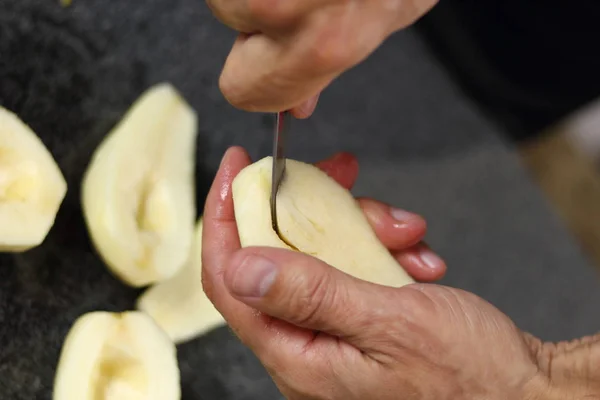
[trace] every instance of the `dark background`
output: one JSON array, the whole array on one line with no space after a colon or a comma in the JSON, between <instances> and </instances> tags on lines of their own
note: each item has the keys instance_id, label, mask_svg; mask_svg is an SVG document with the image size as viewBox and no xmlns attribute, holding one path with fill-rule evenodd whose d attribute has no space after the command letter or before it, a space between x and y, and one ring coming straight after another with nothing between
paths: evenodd
<instances>
[{"instance_id":1,"label":"dark background","mask_svg":"<svg viewBox=\"0 0 600 400\"><path fill-rule=\"evenodd\" d=\"M478 104L498 122L504 126L509 137L518 141L533 139L547 128L583 105L600 96L600 23L600 3L594 0L554 1L528 0L524 1L512 0L442 0L418 25L434 52L466 91L477 100Z\"/></svg>"},{"instance_id":2,"label":"dark background","mask_svg":"<svg viewBox=\"0 0 600 400\"><path fill-rule=\"evenodd\" d=\"M465 2L442 0L442 7L417 27L393 36L371 58L339 79L325 92L314 118L295 123L289 146L293 158L311 162L340 150L355 151L363 167L356 190L423 214L429 222L428 242L447 260L451 270L443 283L476 292L511 316L520 327L549 340L568 339L600 330L597 310L600 303L597 276L518 161L512 140L526 138L590 97L597 82L584 58L591 57L593 47L579 46L587 51L576 51L555 24L538 25L537 39L525 27L538 19L526 5L504 9L500 2ZM223 152L232 144L244 145L256 159L271 152L271 117L237 111L226 103L216 86L220 69L235 35L215 21L201 0L157 0L135 1L77 0L67 9L50 0L0 0L0 104L15 112L38 133L54 155L68 181L70 188L53 228L43 245L24 254L0 256L0 399L50 399L54 373L62 342L73 321L84 312L99 310L121 311L132 308L138 292L121 284L109 274L91 247L82 217L79 196L81 178L94 149L140 93L156 82L171 81L199 113L197 185L199 211ZM183 400L276 399L280 396L256 359L224 327L179 347ZM444 24L450 14L457 18L470 39L452 39L452 30ZM563 59L554 70L543 71L549 80L539 74L540 53ZM478 47L478 60L486 59L487 68L462 54L473 45ZM500 78L489 85L484 77L490 74ZM567 13L557 6L554 19ZM590 10L579 21L591 18Z\"/></svg>"}]
</instances>

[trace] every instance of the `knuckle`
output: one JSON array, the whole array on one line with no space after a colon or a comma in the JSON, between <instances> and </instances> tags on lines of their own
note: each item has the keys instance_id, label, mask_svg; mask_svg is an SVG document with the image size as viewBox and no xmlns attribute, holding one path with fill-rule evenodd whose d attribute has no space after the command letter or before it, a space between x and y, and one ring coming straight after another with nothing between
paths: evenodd
<instances>
[{"instance_id":1,"label":"knuckle","mask_svg":"<svg viewBox=\"0 0 600 400\"><path fill-rule=\"evenodd\" d=\"M386 362L397 362L398 357L402 357L402 349L412 349L428 359L433 359L443 352L444 348L435 333L439 328L436 322L437 318L429 312L436 309L435 303L426 291L420 290L416 285L407 286L395 291L394 294L390 293L390 303L394 305L394 310L383 325L386 326L386 330L381 332L380 351L386 355L382 360Z\"/></svg>"},{"instance_id":2,"label":"knuckle","mask_svg":"<svg viewBox=\"0 0 600 400\"><path fill-rule=\"evenodd\" d=\"M389 293L389 303L395 305L390 315L386 316L390 327L394 327L386 332L395 342L399 341L404 343L407 338L406 333L408 332L425 334L428 330L428 326L437 313L437 306L435 300L430 297L426 290L421 290L420 284L413 284L393 291Z\"/></svg>"},{"instance_id":3,"label":"knuckle","mask_svg":"<svg viewBox=\"0 0 600 400\"><path fill-rule=\"evenodd\" d=\"M429 287L424 284L416 283L401 288L398 292L398 303L401 307L401 311L406 317L410 317L415 320L419 320L433 313L437 312L437 302L434 295L429 291Z\"/></svg>"},{"instance_id":4,"label":"knuckle","mask_svg":"<svg viewBox=\"0 0 600 400\"><path fill-rule=\"evenodd\" d=\"M331 274L323 274L317 278L307 279L303 277L297 277L303 282L295 282L292 287L297 287L296 292L292 294L290 307L295 316L299 324L310 326L321 319L321 312L331 304L336 292L335 287L332 283Z\"/></svg>"},{"instance_id":5,"label":"knuckle","mask_svg":"<svg viewBox=\"0 0 600 400\"><path fill-rule=\"evenodd\" d=\"M248 12L253 19L257 21L262 21L270 23L283 24L298 16L294 5L297 2L282 0L247 0L247 4Z\"/></svg>"},{"instance_id":6,"label":"knuckle","mask_svg":"<svg viewBox=\"0 0 600 400\"><path fill-rule=\"evenodd\" d=\"M228 25L227 10L222 0L205 0L206 5L214 16L216 18L224 24Z\"/></svg>"},{"instance_id":7,"label":"knuckle","mask_svg":"<svg viewBox=\"0 0 600 400\"><path fill-rule=\"evenodd\" d=\"M327 72L334 72L344 70L353 64L355 55L352 37L348 35L345 29L339 23L331 23L319 28L314 37L314 41L310 47L307 58L310 64L315 66L320 70Z\"/></svg>"},{"instance_id":8,"label":"knuckle","mask_svg":"<svg viewBox=\"0 0 600 400\"><path fill-rule=\"evenodd\" d=\"M219 79L219 88L225 99L234 107L240 109L247 110L250 106L243 86L239 84L236 80L231 77L227 70L224 70Z\"/></svg>"},{"instance_id":9,"label":"knuckle","mask_svg":"<svg viewBox=\"0 0 600 400\"><path fill-rule=\"evenodd\" d=\"M273 9L273 5L277 3L277 0L247 0L246 4L247 6L248 12L254 20L268 20L272 19L273 14L277 14Z\"/></svg>"},{"instance_id":10,"label":"knuckle","mask_svg":"<svg viewBox=\"0 0 600 400\"><path fill-rule=\"evenodd\" d=\"M413 23L425 14L438 3L439 0L412 0L408 1L400 0L386 0L386 9L390 11L389 15L393 16L394 25L392 29L397 30L405 28Z\"/></svg>"}]
</instances>

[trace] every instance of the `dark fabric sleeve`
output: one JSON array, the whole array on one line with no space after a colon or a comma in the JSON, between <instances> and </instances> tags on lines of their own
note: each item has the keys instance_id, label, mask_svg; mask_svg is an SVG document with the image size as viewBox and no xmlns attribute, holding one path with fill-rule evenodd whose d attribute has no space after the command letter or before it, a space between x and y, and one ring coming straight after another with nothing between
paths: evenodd
<instances>
[{"instance_id":1,"label":"dark fabric sleeve","mask_svg":"<svg viewBox=\"0 0 600 400\"><path fill-rule=\"evenodd\" d=\"M582 0L554 2L507 0L443 0L417 25L439 59L444 63L461 85L491 116L504 125L511 136L516 139L529 139L575 109L600 96L600 2L595 0Z\"/></svg>"}]
</instances>

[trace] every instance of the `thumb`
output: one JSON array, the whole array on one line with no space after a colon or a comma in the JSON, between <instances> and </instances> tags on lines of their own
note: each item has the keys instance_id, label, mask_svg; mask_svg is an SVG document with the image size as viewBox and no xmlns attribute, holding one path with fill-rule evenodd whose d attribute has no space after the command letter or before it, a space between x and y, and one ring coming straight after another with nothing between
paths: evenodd
<instances>
[{"instance_id":1,"label":"thumb","mask_svg":"<svg viewBox=\"0 0 600 400\"><path fill-rule=\"evenodd\" d=\"M359 347L362 338L371 338L380 334L385 321L398 318L398 304L394 302L394 298L398 298L398 289L374 284L355 278L313 257L304 254L282 249L249 247L240 250L232 257L224 274L224 282L231 295L240 301L268 315L303 328L324 332L334 336L341 337Z\"/></svg>"}]
</instances>

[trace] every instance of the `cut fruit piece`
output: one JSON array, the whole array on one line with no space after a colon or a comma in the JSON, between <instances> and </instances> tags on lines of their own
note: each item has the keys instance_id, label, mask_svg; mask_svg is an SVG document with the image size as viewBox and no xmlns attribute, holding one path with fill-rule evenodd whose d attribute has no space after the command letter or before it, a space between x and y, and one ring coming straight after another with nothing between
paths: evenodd
<instances>
[{"instance_id":1,"label":"cut fruit piece","mask_svg":"<svg viewBox=\"0 0 600 400\"><path fill-rule=\"evenodd\" d=\"M127 284L138 287L168 279L176 273L187 260L191 248L195 218L195 197L194 176L197 123L196 113L170 84L160 84L148 90L137 100L119 123L109 134L97 149L84 178L82 193L83 209L87 226L96 249L112 271Z\"/></svg>"},{"instance_id":2,"label":"cut fruit piece","mask_svg":"<svg viewBox=\"0 0 600 400\"><path fill-rule=\"evenodd\" d=\"M220 326L225 325L225 321L204 293L202 283L202 262L201 258L202 230L202 220L198 224L194 243L192 247L192 253L186 265L172 278L156 285L147 290L138 300L137 308L145 312L152 317L155 321L169 336L177 344L190 340Z\"/></svg>"},{"instance_id":3,"label":"cut fruit piece","mask_svg":"<svg viewBox=\"0 0 600 400\"><path fill-rule=\"evenodd\" d=\"M180 379L175 346L150 317L140 312L111 313L107 312L91 312L80 317L72 327L64 342L55 378L53 396L53 400L87 400L108 399L131 400L180 400Z\"/></svg>"},{"instance_id":4,"label":"cut fruit piece","mask_svg":"<svg viewBox=\"0 0 600 400\"><path fill-rule=\"evenodd\" d=\"M360 279L387 286L399 287L414 282L379 240L352 194L315 166L292 160L286 160L286 175L277 195L277 214L279 229L286 241L302 252L315 257L348 274ZM242 246L267 246L291 249L278 236L272 227L270 212L270 199L272 164L272 157L267 157L243 169L233 181L233 195L235 214Z\"/></svg>"},{"instance_id":5,"label":"cut fruit piece","mask_svg":"<svg viewBox=\"0 0 600 400\"><path fill-rule=\"evenodd\" d=\"M56 162L41 140L31 129L12 112L0 107L0 252L22 252L37 246L42 243L53 225L60 206L67 192L67 184Z\"/></svg>"}]
</instances>

